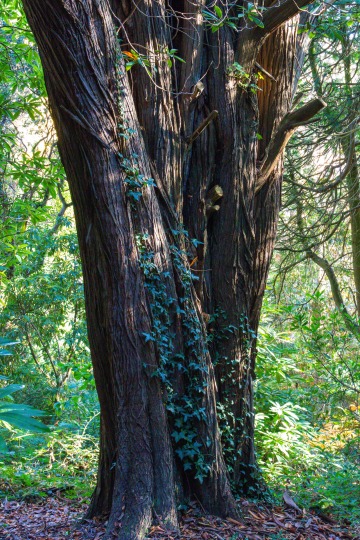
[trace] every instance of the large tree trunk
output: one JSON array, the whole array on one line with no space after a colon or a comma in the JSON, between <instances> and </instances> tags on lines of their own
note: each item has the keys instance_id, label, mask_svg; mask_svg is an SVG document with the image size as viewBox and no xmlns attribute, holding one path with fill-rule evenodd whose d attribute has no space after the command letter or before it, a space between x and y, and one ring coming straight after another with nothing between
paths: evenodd
<instances>
[{"instance_id":1,"label":"large tree trunk","mask_svg":"<svg viewBox=\"0 0 360 540\"><path fill-rule=\"evenodd\" d=\"M256 330L273 246L280 203L282 151L293 130L323 106L317 102L289 114L294 78L296 22L281 26L308 2L287 0L279 7L270 7L263 15L264 28L246 24L236 33L226 25L213 34L202 21L203 2L179 1L170 9L166 2L103 0L22 0L39 47L60 151L72 194L83 269L89 340L101 410L101 438L98 480L89 515L110 514L107 537L128 540L142 538L155 516L170 527L177 524L176 503L195 494L206 510L223 516L237 514L228 472L236 489L247 489L254 484L253 390ZM124 51L136 48L147 57L145 67L136 64L127 75L116 35L118 22ZM265 79L259 101L254 79L257 59L279 79L275 86ZM216 319L214 339L210 345L205 329L210 315ZM186 63L169 63L167 50L175 48ZM226 464L217 419L216 405L220 408ZM191 244L182 230L182 219L196 245ZM224 433L233 430L230 444ZM241 63L246 76L236 71ZM188 263L198 279L194 282Z\"/></svg>"}]
</instances>

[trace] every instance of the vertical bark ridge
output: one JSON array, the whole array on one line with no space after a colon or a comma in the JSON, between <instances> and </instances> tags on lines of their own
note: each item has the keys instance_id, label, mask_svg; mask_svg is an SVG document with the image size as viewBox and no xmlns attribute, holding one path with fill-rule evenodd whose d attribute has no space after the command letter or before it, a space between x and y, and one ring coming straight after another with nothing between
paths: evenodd
<instances>
[{"instance_id":1,"label":"vertical bark ridge","mask_svg":"<svg viewBox=\"0 0 360 540\"><path fill-rule=\"evenodd\" d=\"M132 16L124 26L124 30L120 34L126 43L129 39L129 46L123 46L123 50L128 50L130 45L134 43L133 47L144 56L148 58L150 65L145 68L140 65L133 66L129 72L132 93L139 121L149 157L156 165L157 172L167 190L170 200L177 212L181 212L182 197L181 180L181 167L183 144L180 135L180 125L177 94L178 90L178 82L175 77L175 64L179 61L170 58L166 52L172 49L172 33L168 23L169 15L165 1L153 2L149 0L144 0L135 8ZM168 59L174 64L169 68Z\"/></svg>"}]
</instances>

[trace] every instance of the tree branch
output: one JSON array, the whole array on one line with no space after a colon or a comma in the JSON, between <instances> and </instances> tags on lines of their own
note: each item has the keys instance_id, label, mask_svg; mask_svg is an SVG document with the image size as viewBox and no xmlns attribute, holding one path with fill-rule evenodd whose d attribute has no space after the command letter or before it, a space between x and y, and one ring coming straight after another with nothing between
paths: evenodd
<instances>
[{"instance_id":1,"label":"tree branch","mask_svg":"<svg viewBox=\"0 0 360 540\"><path fill-rule=\"evenodd\" d=\"M62 204L62 207L59 212L57 216L54 224L49 234L51 236L57 233L58 229L60 228L61 222L61 218L64 216L67 209L72 206L72 203L67 203L61 191L60 187L58 187L57 192L58 192L58 196Z\"/></svg>"},{"instance_id":2,"label":"tree branch","mask_svg":"<svg viewBox=\"0 0 360 540\"><path fill-rule=\"evenodd\" d=\"M327 192L333 189L343 181L352 170L356 163L355 156L355 130L359 120L358 118L355 123L355 128L351 132L349 136L350 142L348 153L347 160L343 169L332 183L322 186L314 190L315 193L322 193Z\"/></svg>"},{"instance_id":3,"label":"tree branch","mask_svg":"<svg viewBox=\"0 0 360 540\"><path fill-rule=\"evenodd\" d=\"M277 82L277 79L257 62L254 63L254 64L256 68L258 68L264 75L272 80L272 81Z\"/></svg>"},{"instance_id":4,"label":"tree branch","mask_svg":"<svg viewBox=\"0 0 360 540\"><path fill-rule=\"evenodd\" d=\"M270 6L264 13L262 21L265 27L261 29L261 33L266 35L274 31L285 22L293 17L297 14L301 12L303 8L304 8L311 3L310 0L286 0L278 6Z\"/></svg>"},{"instance_id":5,"label":"tree branch","mask_svg":"<svg viewBox=\"0 0 360 540\"><path fill-rule=\"evenodd\" d=\"M295 111L291 111L284 116L277 129L274 136L272 137L266 150L265 156L261 164L255 190L255 194L262 188L275 168L289 140L294 132L298 127L303 126L313 121L313 117L322 109L326 107L326 103L320 98L315 98Z\"/></svg>"},{"instance_id":6,"label":"tree branch","mask_svg":"<svg viewBox=\"0 0 360 540\"><path fill-rule=\"evenodd\" d=\"M278 2L273 1L267 9L264 13L262 20L264 27L261 32L266 35L272 32L284 23L299 13L306 11L303 9L313 2L310 0L285 0L281 5L271 5ZM316 19L325 11L334 4L336 0L328 0L322 4L321 4L314 10L307 12L309 17L308 22L313 26Z\"/></svg>"},{"instance_id":7,"label":"tree branch","mask_svg":"<svg viewBox=\"0 0 360 540\"><path fill-rule=\"evenodd\" d=\"M187 143L189 147L194 141L204 130L218 115L218 111L217 110L213 110L201 123L192 134L192 135L188 138Z\"/></svg>"},{"instance_id":8,"label":"tree branch","mask_svg":"<svg viewBox=\"0 0 360 540\"><path fill-rule=\"evenodd\" d=\"M311 250L307 250L307 257L314 261L315 263L323 269L329 281L335 305L337 309L341 315L347 328L355 337L360 338L360 326L354 322L345 305L340 288L337 278L333 269L329 262L326 259L319 256Z\"/></svg>"}]
</instances>

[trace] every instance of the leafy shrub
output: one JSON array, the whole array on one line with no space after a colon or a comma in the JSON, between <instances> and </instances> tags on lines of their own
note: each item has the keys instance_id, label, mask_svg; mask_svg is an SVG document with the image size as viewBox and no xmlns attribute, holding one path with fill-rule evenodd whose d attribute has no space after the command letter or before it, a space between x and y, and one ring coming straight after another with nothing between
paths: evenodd
<instances>
[{"instance_id":1,"label":"leafy shrub","mask_svg":"<svg viewBox=\"0 0 360 540\"><path fill-rule=\"evenodd\" d=\"M10 431L12 427L22 430L36 432L45 432L49 431L49 427L34 418L44 416L44 412L33 408L24 404L18 404L13 402L12 394L24 388L24 385L11 384L0 388L0 424L5 430ZM5 346L9 347L17 343L5 338L0 338L0 356L8 356L12 353L3 347ZM0 429L0 452L6 452L7 448ZM1 380L7 380L4 376Z\"/></svg>"}]
</instances>

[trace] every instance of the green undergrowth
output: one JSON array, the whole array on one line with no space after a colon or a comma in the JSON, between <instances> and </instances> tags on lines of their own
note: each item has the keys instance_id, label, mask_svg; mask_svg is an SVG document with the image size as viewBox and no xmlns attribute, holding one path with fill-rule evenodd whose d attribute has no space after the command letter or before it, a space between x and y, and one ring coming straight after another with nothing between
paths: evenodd
<instances>
[{"instance_id":1,"label":"green undergrowth","mask_svg":"<svg viewBox=\"0 0 360 540\"><path fill-rule=\"evenodd\" d=\"M259 333L256 390L256 443L259 463L262 473L275 501L281 502L284 489L289 489L296 503L301 507L325 513L354 526L360 526L360 424L358 416L359 371L357 367L358 344L344 328L338 314L327 310L325 303L319 302L318 296L308 296L306 311L301 306L281 306L273 304L269 294L265 302L261 328Z\"/></svg>"},{"instance_id":2,"label":"green undergrowth","mask_svg":"<svg viewBox=\"0 0 360 540\"><path fill-rule=\"evenodd\" d=\"M23 435L14 433L7 441L9 452L0 456L1 479L0 484L0 498L33 500L39 498L52 496L60 494L64 497L71 499L85 499L89 498L95 485L98 453L98 437L84 433L83 428L59 429L46 436Z\"/></svg>"},{"instance_id":3,"label":"green undergrowth","mask_svg":"<svg viewBox=\"0 0 360 540\"><path fill-rule=\"evenodd\" d=\"M300 473L295 462L292 474L268 480L266 472L264 474L274 502L282 505L282 497L285 487L289 490L297 505L307 511L313 510L317 513L329 515L336 520L356 527L360 526L360 509L359 505L360 495L360 473L359 466L343 457L332 454L322 455L322 465L318 468L313 468L311 465Z\"/></svg>"},{"instance_id":4,"label":"green undergrowth","mask_svg":"<svg viewBox=\"0 0 360 540\"><path fill-rule=\"evenodd\" d=\"M355 364L357 347L338 323L336 317L328 318L319 313L318 304L316 313L308 313L306 322L295 308L274 307L267 298L264 308L262 324L259 334L256 388L256 441L258 462L274 503L281 503L284 489L288 489L296 502L301 508L327 514L338 520L354 527L360 526L360 439L356 390L341 385L350 382L337 351L340 347L348 369ZM27 499L52 496L58 492L65 498L87 500L95 484L98 452L98 415L93 388L87 385L81 400L78 388L73 395L66 389L69 398L56 405L57 415L49 434L25 434L15 430L7 437L8 453L0 456L1 479L0 484L0 497ZM331 350L328 339L332 339L336 330L339 342ZM352 379L357 385L357 371L352 369ZM18 398L26 401L28 397L25 393ZM327 362L324 368L323 359L325 353ZM35 401L35 407L44 405Z\"/></svg>"}]
</instances>

